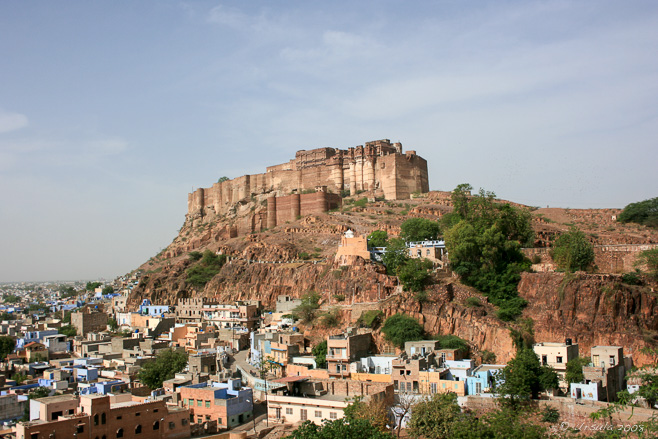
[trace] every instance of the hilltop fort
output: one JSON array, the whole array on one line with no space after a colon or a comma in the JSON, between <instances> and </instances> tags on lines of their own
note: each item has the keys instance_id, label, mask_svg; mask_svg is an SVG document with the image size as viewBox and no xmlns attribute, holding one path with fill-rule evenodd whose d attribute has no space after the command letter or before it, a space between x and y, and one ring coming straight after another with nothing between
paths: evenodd
<instances>
[{"instance_id":1,"label":"hilltop fort","mask_svg":"<svg viewBox=\"0 0 658 439\"><path fill-rule=\"evenodd\" d=\"M363 191L374 197L382 197L387 200L409 199L412 193L425 193L429 191L427 162L414 151L403 152L401 143L392 143L387 138L343 150L335 148L323 148L297 151L295 158L286 163L268 167L265 173L248 175L216 183L211 188L200 188L188 195L188 219L194 219L210 215L223 215L229 213L235 204L246 199L268 196L267 210L257 219L269 227L298 216L325 212L340 205L340 193L354 195Z\"/></svg>"}]
</instances>

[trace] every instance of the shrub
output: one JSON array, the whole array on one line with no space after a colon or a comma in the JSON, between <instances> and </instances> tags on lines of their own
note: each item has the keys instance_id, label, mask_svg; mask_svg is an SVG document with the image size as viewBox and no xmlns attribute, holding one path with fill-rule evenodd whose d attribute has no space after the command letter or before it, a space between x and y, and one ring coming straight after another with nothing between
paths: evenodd
<instances>
[{"instance_id":1,"label":"shrub","mask_svg":"<svg viewBox=\"0 0 658 439\"><path fill-rule=\"evenodd\" d=\"M464 353L464 355L467 355L470 349L467 341L455 335L439 335L434 338L439 342L441 349L458 349Z\"/></svg>"},{"instance_id":2,"label":"shrub","mask_svg":"<svg viewBox=\"0 0 658 439\"><path fill-rule=\"evenodd\" d=\"M403 222L401 226L401 232L400 236L407 241L420 241L437 239L440 235L440 228L438 222L423 218L412 218Z\"/></svg>"},{"instance_id":3,"label":"shrub","mask_svg":"<svg viewBox=\"0 0 658 439\"><path fill-rule=\"evenodd\" d=\"M481 353L481 360L483 364L495 364L496 360L496 355L492 352L487 350L483 350Z\"/></svg>"},{"instance_id":4,"label":"shrub","mask_svg":"<svg viewBox=\"0 0 658 439\"><path fill-rule=\"evenodd\" d=\"M326 368L327 343L326 339L319 344L312 348L312 353L315 358L316 363L318 368Z\"/></svg>"},{"instance_id":5,"label":"shrub","mask_svg":"<svg viewBox=\"0 0 658 439\"><path fill-rule=\"evenodd\" d=\"M641 285L642 283L642 279L640 273L636 271L637 272L631 272L623 274L621 278L621 281L626 284L631 285Z\"/></svg>"},{"instance_id":6,"label":"shrub","mask_svg":"<svg viewBox=\"0 0 658 439\"><path fill-rule=\"evenodd\" d=\"M226 255L217 255L213 252L209 250L205 250L200 259L194 266L188 268L187 273L186 281L194 286L198 288L202 288L216 275L217 275L226 261Z\"/></svg>"},{"instance_id":7,"label":"shrub","mask_svg":"<svg viewBox=\"0 0 658 439\"><path fill-rule=\"evenodd\" d=\"M423 290L424 291L419 291L414 294L414 297L418 303L423 303L428 301L429 299L428 293L427 292Z\"/></svg>"},{"instance_id":8,"label":"shrub","mask_svg":"<svg viewBox=\"0 0 658 439\"><path fill-rule=\"evenodd\" d=\"M354 202L354 206L357 207L361 207L361 208L366 206L368 202L368 199L364 197Z\"/></svg>"},{"instance_id":9,"label":"shrub","mask_svg":"<svg viewBox=\"0 0 658 439\"><path fill-rule=\"evenodd\" d=\"M563 269L569 271L573 271L586 270L591 267L594 261L594 253L592 245L587 239L585 234L573 226L569 231L559 236L552 248L551 255L558 266Z\"/></svg>"},{"instance_id":10,"label":"shrub","mask_svg":"<svg viewBox=\"0 0 658 439\"><path fill-rule=\"evenodd\" d=\"M384 315L382 311L378 310L368 310L370 311L363 312L359 318L359 322L368 327L375 329L380 324L382 319Z\"/></svg>"},{"instance_id":11,"label":"shrub","mask_svg":"<svg viewBox=\"0 0 658 439\"><path fill-rule=\"evenodd\" d=\"M560 413L557 409L547 406L542 410L541 415L542 415L541 420L543 422L553 423L557 423L560 417Z\"/></svg>"},{"instance_id":12,"label":"shrub","mask_svg":"<svg viewBox=\"0 0 658 439\"><path fill-rule=\"evenodd\" d=\"M478 297L471 296L473 297L468 297L465 302L465 305L468 307L480 307L483 305Z\"/></svg>"},{"instance_id":13,"label":"shrub","mask_svg":"<svg viewBox=\"0 0 658 439\"><path fill-rule=\"evenodd\" d=\"M616 220L622 223L626 223L631 222L644 225L655 228L658 227L658 197L634 203L627 205Z\"/></svg>"},{"instance_id":14,"label":"shrub","mask_svg":"<svg viewBox=\"0 0 658 439\"><path fill-rule=\"evenodd\" d=\"M430 278L430 273L428 272L432 267L432 263L426 259L410 259L397 268L397 273L405 291L419 292L423 291Z\"/></svg>"},{"instance_id":15,"label":"shrub","mask_svg":"<svg viewBox=\"0 0 658 439\"><path fill-rule=\"evenodd\" d=\"M533 264L537 264L541 263L542 260L540 255L536 254L532 257L531 261Z\"/></svg>"},{"instance_id":16,"label":"shrub","mask_svg":"<svg viewBox=\"0 0 658 439\"><path fill-rule=\"evenodd\" d=\"M338 308L332 308L321 316L321 322L324 327L330 328L338 326L340 322L340 314Z\"/></svg>"},{"instance_id":17,"label":"shrub","mask_svg":"<svg viewBox=\"0 0 658 439\"><path fill-rule=\"evenodd\" d=\"M310 259L310 255L306 252L300 252L298 255L299 259L306 260Z\"/></svg>"},{"instance_id":18,"label":"shrub","mask_svg":"<svg viewBox=\"0 0 658 439\"><path fill-rule=\"evenodd\" d=\"M656 249L646 250L640 253L638 257L637 264L640 265L646 265L648 269L649 274L654 277L658 279L658 248L654 248Z\"/></svg>"},{"instance_id":19,"label":"shrub","mask_svg":"<svg viewBox=\"0 0 658 439\"><path fill-rule=\"evenodd\" d=\"M369 247L386 247L388 239L388 235L386 231L380 230L375 230L367 237Z\"/></svg>"},{"instance_id":20,"label":"shrub","mask_svg":"<svg viewBox=\"0 0 658 439\"><path fill-rule=\"evenodd\" d=\"M339 302L343 302L345 299L345 295L343 294L336 294L333 296L335 300Z\"/></svg>"},{"instance_id":21,"label":"shrub","mask_svg":"<svg viewBox=\"0 0 658 439\"><path fill-rule=\"evenodd\" d=\"M387 319L382 327L382 331L385 335L385 339L398 347L403 348L405 342L410 341L420 340L423 338L424 332L423 328L416 319L404 314L395 314Z\"/></svg>"},{"instance_id":22,"label":"shrub","mask_svg":"<svg viewBox=\"0 0 658 439\"><path fill-rule=\"evenodd\" d=\"M315 313L319 307L320 295L314 291L310 291L301 297L301 304L294 308L293 313L296 319L301 320L306 323L312 322L315 318Z\"/></svg>"}]
</instances>

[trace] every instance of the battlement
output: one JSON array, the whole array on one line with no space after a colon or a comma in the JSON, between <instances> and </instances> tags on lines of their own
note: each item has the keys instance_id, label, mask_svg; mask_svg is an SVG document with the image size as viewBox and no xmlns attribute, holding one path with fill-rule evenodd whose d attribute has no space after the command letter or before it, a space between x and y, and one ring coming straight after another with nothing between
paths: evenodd
<instances>
[{"instance_id":1,"label":"battlement","mask_svg":"<svg viewBox=\"0 0 658 439\"><path fill-rule=\"evenodd\" d=\"M346 149L330 148L328 147L297 151L294 159L282 164L267 167L264 174L247 175L215 184L210 188L201 188L188 195L188 216L205 215L208 209L216 214L224 214L237 202L256 195L269 194L279 197L325 187L328 194L337 194L348 189L351 196L360 191L367 191L373 196L383 196L386 200L408 199L413 192L429 192L427 162L413 151L403 152L401 143L392 143L387 139L381 139ZM314 204L329 206L334 204L325 200Z\"/></svg>"}]
</instances>

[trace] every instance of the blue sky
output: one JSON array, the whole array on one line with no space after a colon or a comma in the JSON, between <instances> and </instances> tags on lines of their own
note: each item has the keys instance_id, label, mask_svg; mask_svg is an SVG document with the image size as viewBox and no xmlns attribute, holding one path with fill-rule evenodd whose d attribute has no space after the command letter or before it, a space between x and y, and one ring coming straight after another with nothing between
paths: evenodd
<instances>
[{"instance_id":1,"label":"blue sky","mask_svg":"<svg viewBox=\"0 0 658 439\"><path fill-rule=\"evenodd\" d=\"M658 121L658 3L654 1L486 1L382 2L95 1L4 1L0 7L0 281L111 278L129 271L168 245L185 219L187 192L210 185L221 176L237 177L291 159L297 149L353 146L384 137L399 142L429 160L430 188L447 191L464 182L496 192L500 197L532 205L580 208L618 207L657 195Z\"/></svg>"}]
</instances>

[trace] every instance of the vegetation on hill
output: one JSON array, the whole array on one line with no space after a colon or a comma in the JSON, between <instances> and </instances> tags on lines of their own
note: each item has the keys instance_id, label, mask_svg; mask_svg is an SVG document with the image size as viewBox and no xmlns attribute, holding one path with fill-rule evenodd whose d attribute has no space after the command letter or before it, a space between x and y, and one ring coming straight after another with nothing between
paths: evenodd
<instances>
[{"instance_id":1,"label":"vegetation on hill","mask_svg":"<svg viewBox=\"0 0 658 439\"><path fill-rule=\"evenodd\" d=\"M572 226L569 231L560 235L555 242L551 251L551 256L559 268L570 272L577 271L586 271L591 267L595 259L593 247L583 232Z\"/></svg>"},{"instance_id":2,"label":"vegetation on hill","mask_svg":"<svg viewBox=\"0 0 658 439\"><path fill-rule=\"evenodd\" d=\"M367 238L369 247L386 247L388 239L388 232L381 230L374 230Z\"/></svg>"},{"instance_id":3,"label":"vegetation on hill","mask_svg":"<svg viewBox=\"0 0 658 439\"><path fill-rule=\"evenodd\" d=\"M384 323L382 330L387 341L400 348L404 347L405 342L410 341L420 340L423 338L424 332L423 328L416 319L404 314L395 314L387 319Z\"/></svg>"},{"instance_id":4,"label":"vegetation on hill","mask_svg":"<svg viewBox=\"0 0 658 439\"><path fill-rule=\"evenodd\" d=\"M217 275L226 261L226 255L218 255L209 250L205 250L200 258L197 258L196 252L190 253L190 260L198 262L186 270L187 276L186 281L194 286L198 288L202 288L216 275Z\"/></svg>"},{"instance_id":5,"label":"vegetation on hill","mask_svg":"<svg viewBox=\"0 0 658 439\"><path fill-rule=\"evenodd\" d=\"M438 222L423 218L411 218L402 223L400 236L407 242L430 240L434 240L440 238L440 227Z\"/></svg>"},{"instance_id":6,"label":"vegetation on hill","mask_svg":"<svg viewBox=\"0 0 658 439\"><path fill-rule=\"evenodd\" d=\"M649 274L654 278L658 279L658 248L654 249L646 250L640 253L637 261L639 265L646 265L648 269Z\"/></svg>"},{"instance_id":7,"label":"vegetation on hill","mask_svg":"<svg viewBox=\"0 0 658 439\"><path fill-rule=\"evenodd\" d=\"M159 353L155 360L145 363L141 368L139 374L140 381L152 389L157 389L162 387L164 381L171 379L178 373L182 371L187 364L188 356L186 352L167 349Z\"/></svg>"},{"instance_id":8,"label":"vegetation on hill","mask_svg":"<svg viewBox=\"0 0 658 439\"><path fill-rule=\"evenodd\" d=\"M0 361L4 361L7 355L11 354L13 352L16 342L14 338L9 336L0 336Z\"/></svg>"},{"instance_id":9,"label":"vegetation on hill","mask_svg":"<svg viewBox=\"0 0 658 439\"><path fill-rule=\"evenodd\" d=\"M506 367L500 372L500 380L496 382L496 392L500 394L505 404L514 407L531 399L537 399L541 391L554 389L557 388L559 383L557 373L550 367L541 365L538 357L532 349L528 348L522 348L517 351L515 358L508 362Z\"/></svg>"},{"instance_id":10,"label":"vegetation on hill","mask_svg":"<svg viewBox=\"0 0 658 439\"><path fill-rule=\"evenodd\" d=\"M310 291L302 296L300 305L294 308L292 313L294 318L297 320L301 320L305 323L311 323L315 319L317 310L320 308L320 295L314 291Z\"/></svg>"},{"instance_id":11,"label":"vegetation on hill","mask_svg":"<svg viewBox=\"0 0 658 439\"><path fill-rule=\"evenodd\" d=\"M318 368L322 368L322 369L326 368L327 363L326 359L327 351L327 340L325 339L320 343L313 347L312 352Z\"/></svg>"},{"instance_id":12,"label":"vegetation on hill","mask_svg":"<svg viewBox=\"0 0 658 439\"><path fill-rule=\"evenodd\" d=\"M87 291L93 291L97 288L101 286L103 284L100 282L91 282L91 281L87 283L85 289Z\"/></svg>"},{"instance_id":13,"label":"vegetation on hill","mask_svg":"<svg viewBox=\"0 0 658 439\"><path fill-rule=\"evenodd\" d=\"M529 269L530 262L521 252L522 246L531 244L534 236L528 212L507 204L495 203L495 193L482 190L476 196L470 196L471 186L463 183L453 191L452 198L454 209L452 213L444 216L444 226L446 230L446 246L450 255L453 271L461 276L463 282L478 289L486 295L493 304L499 307L498 318L508 321L515 320L521 313L526 301L518 297L517 288L521 272Z\"/></svg>"},{"instance_id":14,"label":"vegetation on hill","mask_svg":"<svg viewBox=\"0 0 658 439\"><path fill-rule=\"evenodd\" d=\"M617 217L617 221L624 223L632 222L654 228L658 228L658 197L630 204L623 209L621 214Z\"/></svg>"}]
</instances>

